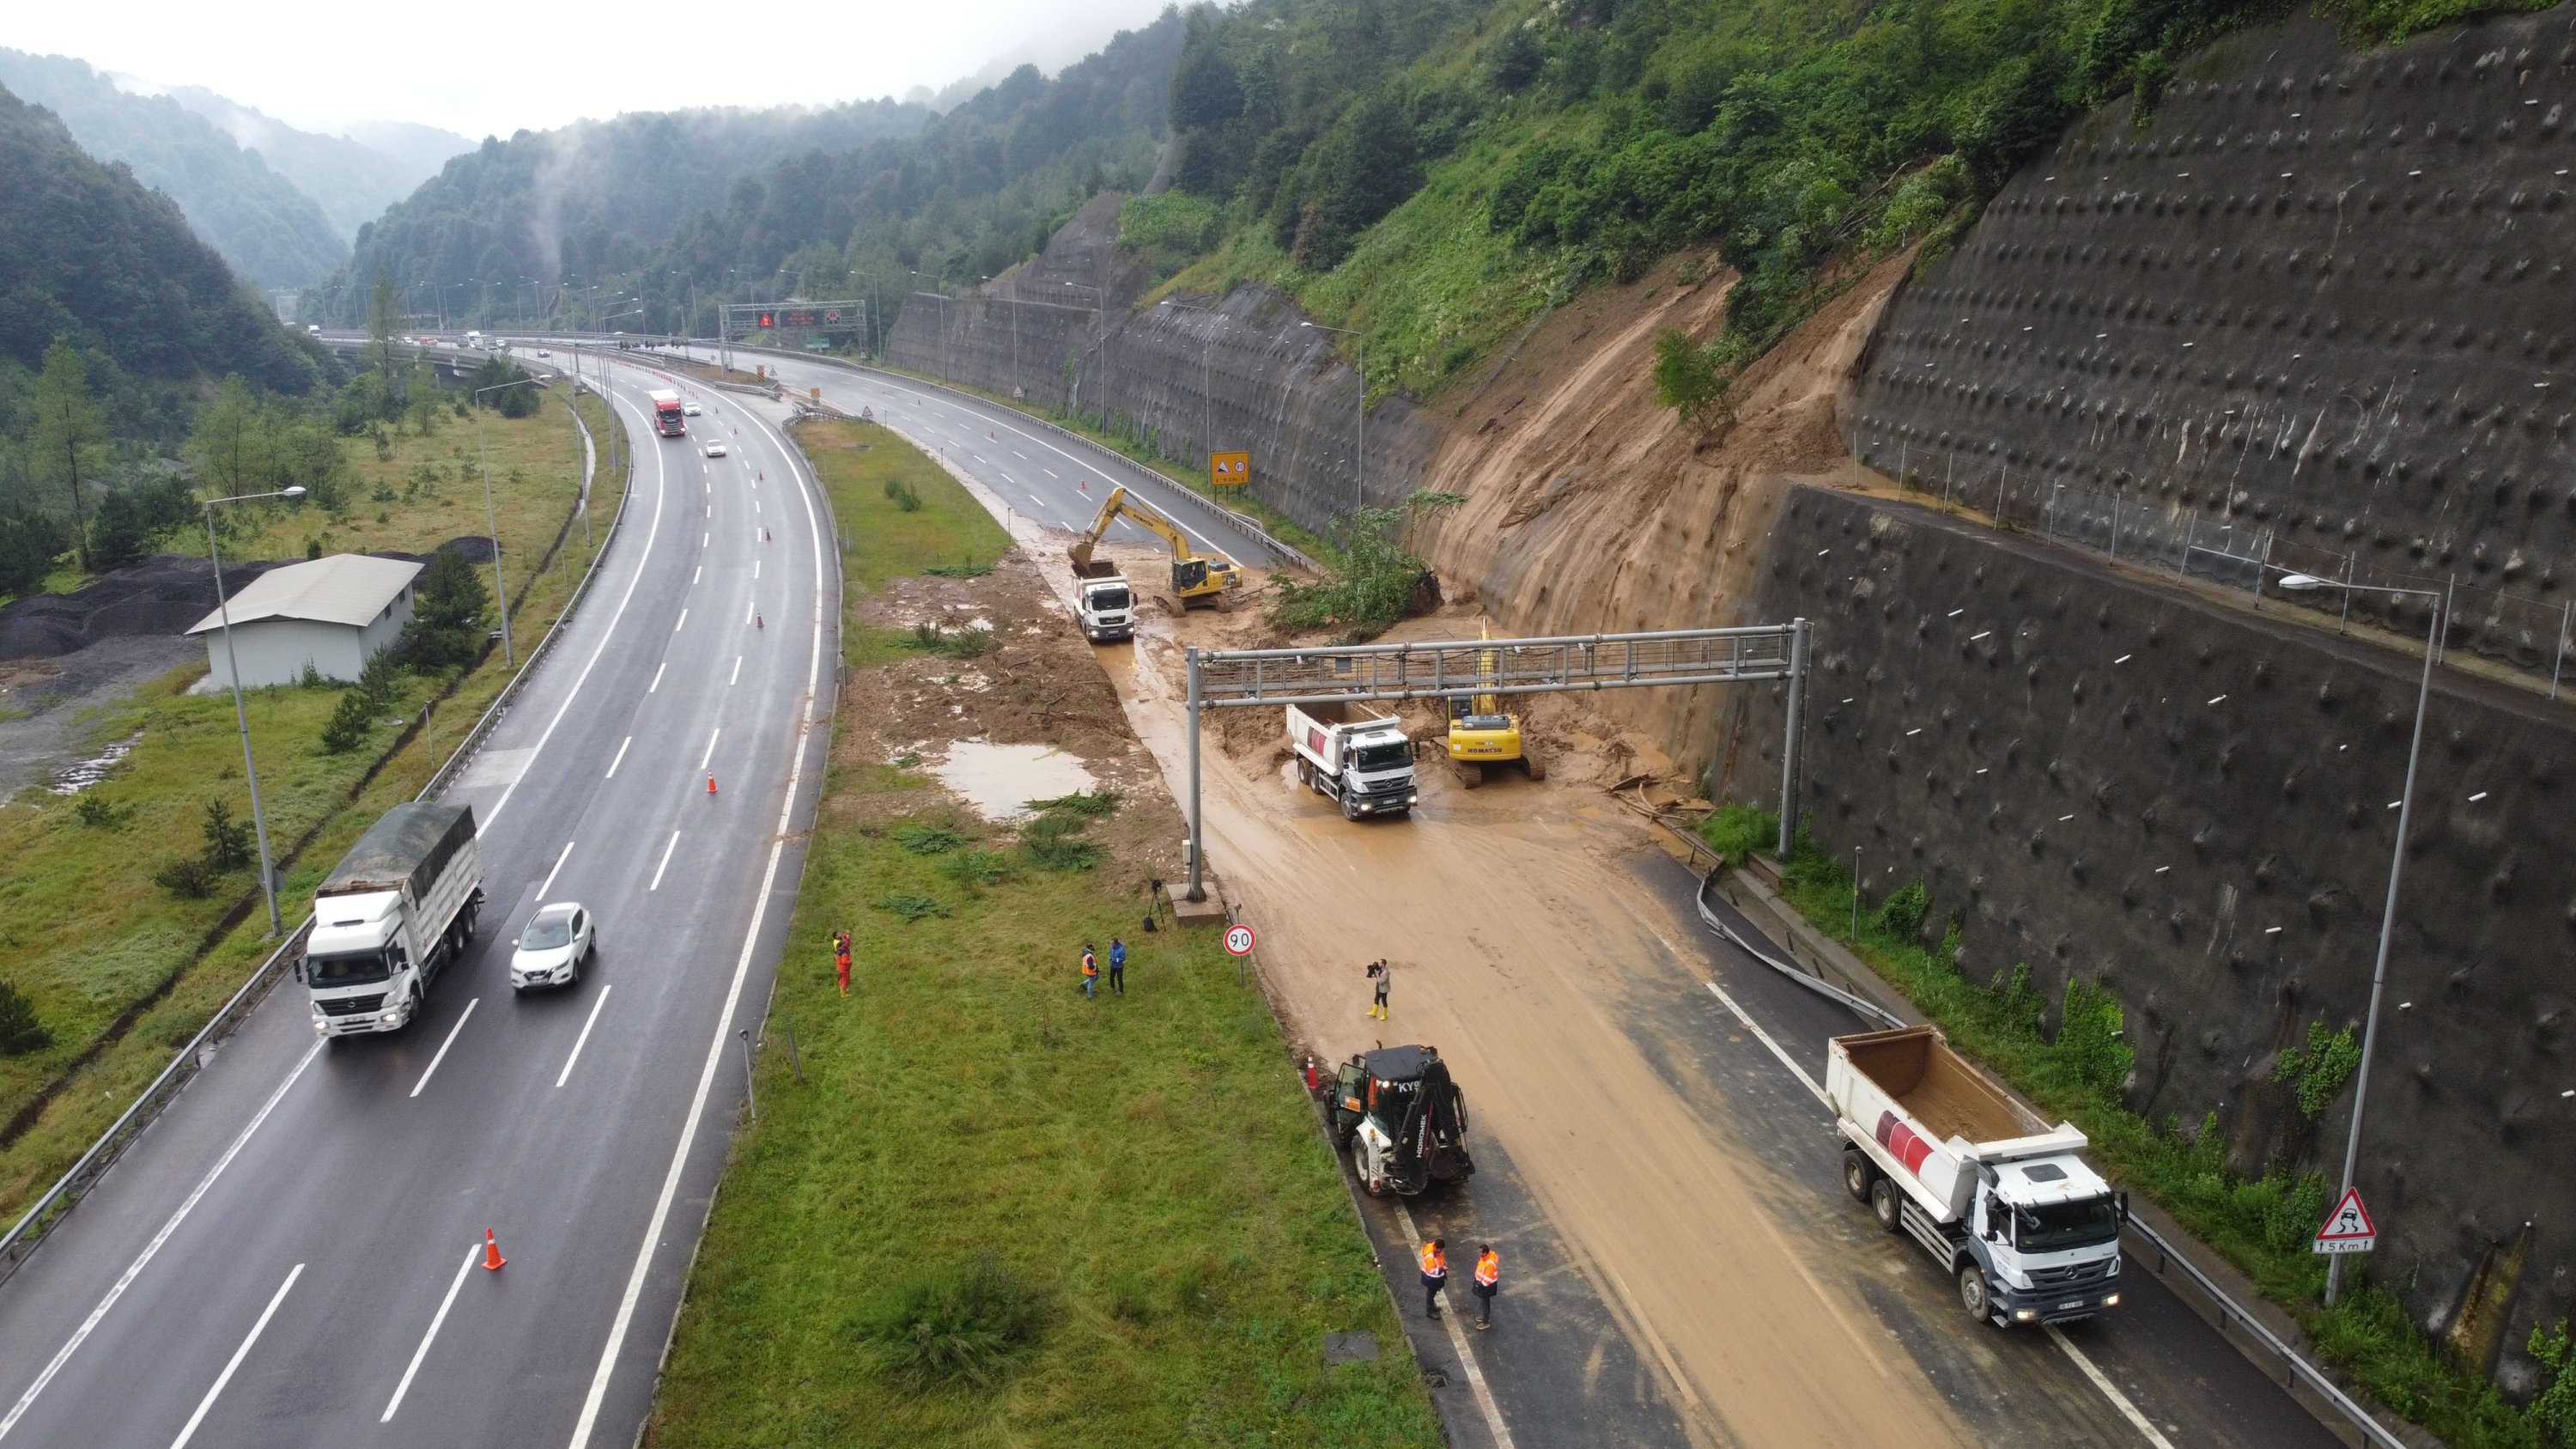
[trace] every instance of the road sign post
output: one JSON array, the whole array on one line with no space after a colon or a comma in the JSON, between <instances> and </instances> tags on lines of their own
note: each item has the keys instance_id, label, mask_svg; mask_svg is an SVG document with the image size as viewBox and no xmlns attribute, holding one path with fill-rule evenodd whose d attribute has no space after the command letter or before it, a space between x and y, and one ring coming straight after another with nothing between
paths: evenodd
<instances>
[{"instance_id":1,"label":"road sign post","mask_svg":"<svg viewBox=\"0 0 2576 1449\"><path fill-rule=\"evenodd\" d=\"M1229 927L1224 936L1224 947L1231 954L1238 957L1248 956L1254 948L1256 939L1253 929L1247 925L1238 923Z\"/></svg>"},{"instance_id":2,"label":"road sign post","mask_svg":"<svg viewBox=\"0 0 2576 1449\"><path fill-rule=\"evenodd\" d=\"M2315 1237L2311 1251L2323 1254L2368 1253L2375 1245L2376 1229L2356 1186L2347 1190Z\"/></svg>"}]
</instances>

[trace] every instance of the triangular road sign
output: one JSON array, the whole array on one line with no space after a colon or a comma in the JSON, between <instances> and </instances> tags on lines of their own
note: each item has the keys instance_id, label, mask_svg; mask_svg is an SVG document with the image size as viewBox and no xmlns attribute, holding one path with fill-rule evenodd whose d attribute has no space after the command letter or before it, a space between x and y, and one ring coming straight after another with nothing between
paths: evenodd
<instances>
[{"instance_id":1,"label":"triangular road sign","mask_svg":"<svg viewBox=\"0 0 2576 1449\"><path fill-rule=\"evenodd\" d=\"M2349 1188L2314 1238L2313 1251L2324 1253L2362 1252L2371 1250L2375 1243L2376 1228L2356 1188Z\"/></svg>"}]
</instances>

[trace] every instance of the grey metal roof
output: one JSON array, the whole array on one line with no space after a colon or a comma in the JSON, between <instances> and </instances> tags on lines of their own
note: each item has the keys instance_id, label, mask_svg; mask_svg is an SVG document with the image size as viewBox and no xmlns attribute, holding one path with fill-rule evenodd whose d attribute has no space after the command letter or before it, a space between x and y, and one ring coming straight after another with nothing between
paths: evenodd
<instances>
[{"instance_id":1,"label":"grey metal roof","mask_svg":"<svg viewBox=\"0 0 2576 1449\"><path fill-rule=\"evenodd\" d=\"M228 606L232 625L275 619L325 622L364 627L381 615L423 569L420 563L352 554L342 554L272 569L229 598ZM192 636L221 628L224 610L220 607L185 632Z\"/></svg>"}]
</instances>

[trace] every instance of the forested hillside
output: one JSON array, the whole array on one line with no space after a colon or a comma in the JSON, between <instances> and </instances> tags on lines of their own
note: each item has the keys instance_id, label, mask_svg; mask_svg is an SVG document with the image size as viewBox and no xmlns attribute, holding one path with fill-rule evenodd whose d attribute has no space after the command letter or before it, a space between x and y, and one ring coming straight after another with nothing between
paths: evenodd
<instances>
[{"instance_id":1,"label":"forested hillside","mask_svg":"<svg viewBox=\"0 0 2576 1449\"><path fill-rule=\"evenodd\" d=\"M168 92L171 99L220 128L242 147L256 151L266 164L317 203L344 240L438 172L448 158L472 148L468 138L426 127L402 127L400 143L383 148L349 136L305 132L202 87L177 87Z\"/></svg>"},{"instance_id":2,"label":"forested hillside","mask_svg":"<svg viewBox=\"0 0 2576 1449\"><path fill-rule=\"evenodd\" d=\"M79 60L0 49L0 86L53 111L90 155L127 165L144 185L164 191L176 201L191 226L237 270L261 288L300 287L328 273L346 255L346 244L316 202L217 126L169 97L129 94Z\"/></svg>"},{"instance_id":3,"label":"forested hillside","mask_svg":"<svg viewBox=\"0 0 2576 1449\"><path fill-rule=\"evenodd\" d=\"M843 150L919 130L926 108L879 99L824 109L714 110L644 113L482 142L360 231L349 263L309 294L307 314L347 326L362 321L367 291L379 274L395 281L410 312L436 314L442 287L450 320L491 323L562 307L589 318L591 300L574 300L567 289L592 287L636 267L693 212L726 204L741 177L786 157Z\"/></svg>"}]
</instances>

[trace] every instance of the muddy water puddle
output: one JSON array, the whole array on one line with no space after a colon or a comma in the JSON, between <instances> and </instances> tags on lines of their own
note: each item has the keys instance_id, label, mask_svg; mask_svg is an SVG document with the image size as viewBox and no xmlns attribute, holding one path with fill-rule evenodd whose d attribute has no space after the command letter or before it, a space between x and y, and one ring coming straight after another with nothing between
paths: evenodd
<instances>
[{"instance_id":1,"label":"muddy water puddle","mask_svg":"<svg viewBox=\"0 0 2576 1449\"><path fill-rule=\"evenodd\" d=\"M945 758L929 766L932 773L989 820L1003 820L1026 814L1031 802L1093 790L1097 780L1076 755L1042 744L1003 745L981 740L961 740L949 745Z\"/></svg>"}]
</instances>

